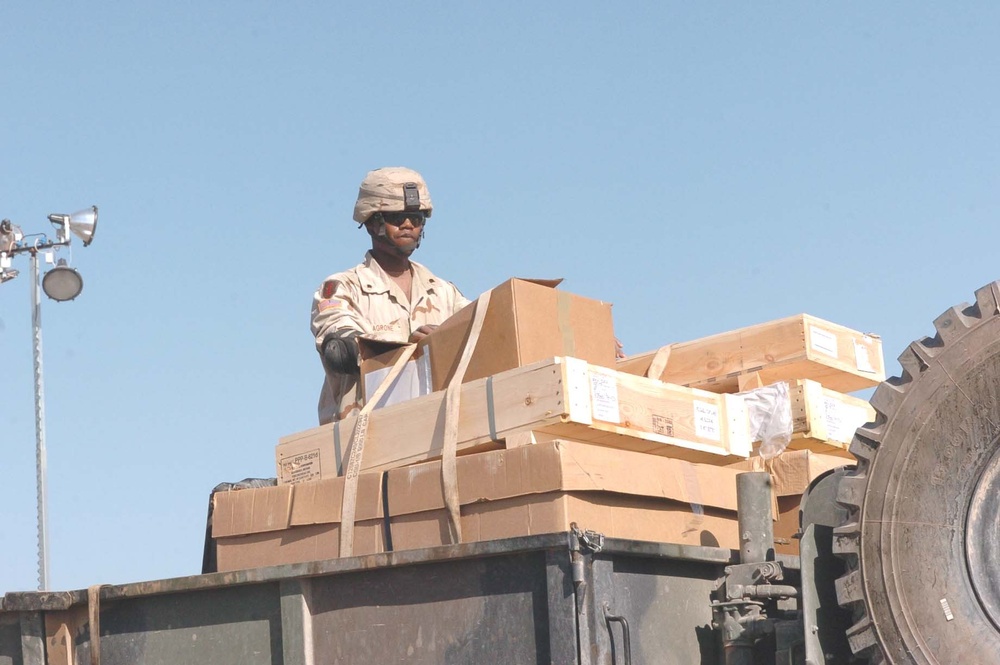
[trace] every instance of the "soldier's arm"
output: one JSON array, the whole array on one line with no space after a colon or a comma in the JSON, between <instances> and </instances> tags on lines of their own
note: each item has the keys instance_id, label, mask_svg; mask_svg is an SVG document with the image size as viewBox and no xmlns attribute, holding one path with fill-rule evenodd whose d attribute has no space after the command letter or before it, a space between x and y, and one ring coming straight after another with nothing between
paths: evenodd
<instances>
[{"instance_id":1,"label":"soldier's arm","mask_svg":"<svg viewBox=\"0 0 1000 665\"><path fill-rule=\"evenodd\" d=\"M314 294L312 310L312 322L311 326L317 348L325 366L330 372L356 374L359 370L357 336L368 332L369 326L357 305L356 295L352 291L350 284L336 279L327 279Z\"/></svg>"}]
</instances>

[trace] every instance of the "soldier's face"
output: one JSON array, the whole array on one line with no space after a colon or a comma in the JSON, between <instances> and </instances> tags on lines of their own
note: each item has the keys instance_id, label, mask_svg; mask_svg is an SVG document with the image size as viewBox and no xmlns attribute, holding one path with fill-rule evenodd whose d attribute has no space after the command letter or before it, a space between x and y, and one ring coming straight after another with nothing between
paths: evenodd
<instances>
[{"instance_id":1,"label":"soldier's face","mask_svg":"<svg viewBox=\"0 0 1000 665\"><path fill-rule=\"evenodd\" d=\"M382 226L384 230L384 236L375 235L376 241L386 243L399 252L408 255L414 251L419 245L424 222L424 218L422 214L408 215L398 213L391 216L385 214L385 222Z\"/></svg>"}]
</instances>

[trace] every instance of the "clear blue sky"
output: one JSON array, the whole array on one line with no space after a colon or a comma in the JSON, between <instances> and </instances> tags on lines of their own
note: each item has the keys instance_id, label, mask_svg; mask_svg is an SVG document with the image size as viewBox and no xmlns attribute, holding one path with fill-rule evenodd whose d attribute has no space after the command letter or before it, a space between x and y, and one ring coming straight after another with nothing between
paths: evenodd
<instances>
[{"instance_id":1,"label":"clear blue sky","mask_svg":"<svg viewBox=\"0 0 1000 665\"><path fill-rule=\"evenodd\" d=\"M219 482L274 475L273 448L280 436L313 427L321 372L308 328L312 292L326 275L358 263L368 242L350 219L358 184L369 168L402 164L423 171L437 206L417 258L472 297L512 276L565 278L566 291L614 302L616 332L630 353L802 312L882 335L890 365L909 340L933 333L932 319L1000 275L994 248L1000 243L999 7L993 3L477 3L181 2L7 2L0 5L0 214L30 232L53 231L45 216L98 204L101 216L93 246L60 253L84 274L85 292L73 303L43 302L52 588L67 589L198 573L209 491ZM36 586L35 479L29 265L21 258L21 277L0 287L0 592Z\"/></svg>"}]
</instances>

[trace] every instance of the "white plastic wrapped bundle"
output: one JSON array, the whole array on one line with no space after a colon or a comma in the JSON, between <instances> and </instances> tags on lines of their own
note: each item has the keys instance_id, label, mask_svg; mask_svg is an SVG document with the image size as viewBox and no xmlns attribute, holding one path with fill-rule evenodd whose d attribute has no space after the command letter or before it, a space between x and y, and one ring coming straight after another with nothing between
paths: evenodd
<instances>
[{"instance_id":1,"label":"white plastic wrapped bundle","mask_svg":"<svg viewBox=\"0 0 1000 665\"><path fill-rule=\"evenodd\" d=\"M788 384L783 382L740 393L746 404L752 440L762 442L758 452L760 456L766 460L775 457L785 450L790 442L793 429L791 406Z\"/></svg>"}]
</instances>

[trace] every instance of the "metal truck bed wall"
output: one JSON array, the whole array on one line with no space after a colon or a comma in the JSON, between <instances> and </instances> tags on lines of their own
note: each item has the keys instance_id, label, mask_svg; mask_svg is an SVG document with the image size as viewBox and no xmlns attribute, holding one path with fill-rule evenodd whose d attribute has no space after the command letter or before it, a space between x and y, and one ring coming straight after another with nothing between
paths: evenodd
<instances>
[{"instance_id":1,"label":"metal truck bed wall","mask_svg":"<svg viewBox=\"0 0 1000 665\"><path fill-rule=\"evenodd\" d=\"M93 649L102 665L305 665L333 663L498 664L718 664L718 639L712 628L711 595L734 553L723 549L588 538L566 533L513 539L105 587L84 591L57 593L7 593L0 608L0 665L91 665ZM100 642L91 640L89 615L99 624Z\"/></svg>"}]
</instances>

